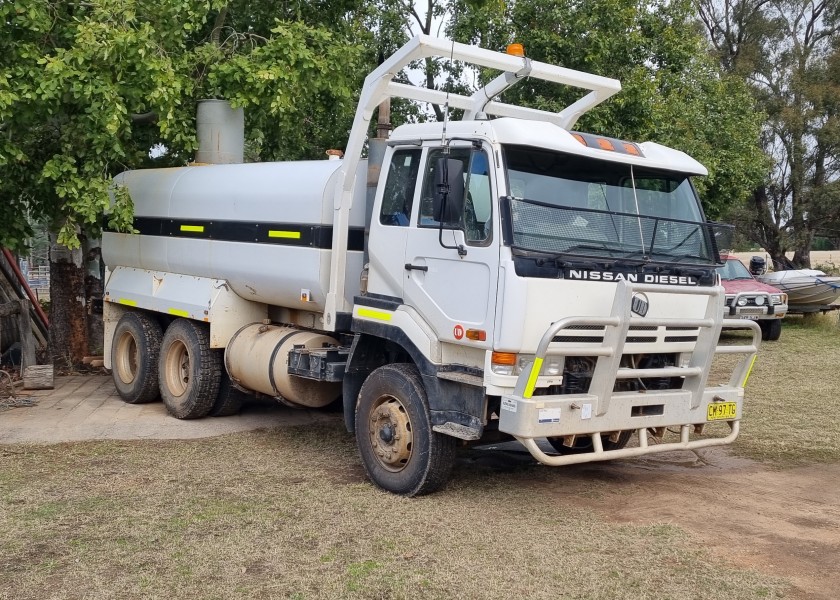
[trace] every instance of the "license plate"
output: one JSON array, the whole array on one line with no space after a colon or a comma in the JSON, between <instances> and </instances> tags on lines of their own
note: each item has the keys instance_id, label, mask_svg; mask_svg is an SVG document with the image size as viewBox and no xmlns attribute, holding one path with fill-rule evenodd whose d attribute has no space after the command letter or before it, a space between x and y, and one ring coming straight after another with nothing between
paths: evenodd
<instances>
[{"instance_id":1,"label":"license plate","mask_svg":"<svg viewBox=\"0 0 840 600\"><path fill-rule=\"evenodd\" d=\"M720 420L731 420L736 417L737 403L733 402L716 402L709 405L707 411L707 421Z\"/></svg>"},{"instance_id":2,"label":"license plate","mask_svg":"<svg viewBox=\"0 0 840 600\"><path fill-rule=\"evenodd\" d=\"M759 318L759 315L739 315L738 317L739 319L756 320Z\"/></svg>"}]
</instances>

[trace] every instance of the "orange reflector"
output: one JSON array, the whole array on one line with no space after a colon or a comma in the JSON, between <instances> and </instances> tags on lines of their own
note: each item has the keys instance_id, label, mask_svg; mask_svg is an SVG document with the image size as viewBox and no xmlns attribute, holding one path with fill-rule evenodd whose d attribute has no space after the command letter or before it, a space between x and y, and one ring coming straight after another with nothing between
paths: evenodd
<instances>
[{"instance_id":1,"label":"orange reflector","mask_svg":"<svg viewBox=\"0 0 840 600\"><path fill-rule=\"evenodd\" d=\"M468 329L466 331L466 338L471 340L478 341L486 341L486 330Z\"/></svg>"},{"instance_id":2,"label":"orange reflector","mask_svg":"<svg viewBox=\"0 0 840 600\"><path fill-rule=\"evenodd\" d=\"M606 150L610 151L614 151L615 149L613 145L609 140L602 138L597 138L597 142L600 148Z\"/></svg>"},{"instance_id":3,"label":"orange reflector","mask_svg":"<svg viewBox=\"0 0 840 600\"><path fill-rule=\"evenodd\" d=\"M580 143L585 146L587 146L585 139L582 135L578 134L572 134L574 138L575 139Z\"/></svg>"},{"instance_id":4,"label":"orange reflector","mask_svg":"<svg viewBox=\"0 0 840 600\"><path fill-rule=\"evenodd\" d=\"M520 57L524 57L525 53L524 46L519 43L513 43L508 45L506 49L506 53L510 55Z\"/></svg>"},{"instance_id":5,"label":"orange reflector","mask_svg":"<svg viewBox=\"0 0 840 600\"><path fill-rule=\"evenodd\" d=\"M632 144L624 142L623 146L626 152L631 155L640 156L640 152L639 151L634 144Z\"/></svg>"},{"instance_id":6,"label":"orange reflector","mask_svg":"<svg viewBox=\"0 0 840 600\"><path fill-rule=\"evenodd\" d=\"M493 352L491 358L492 364L503 365L515 365L517 361L517 356L515 353L499 352Z\"/></svg>"}]
</instances>

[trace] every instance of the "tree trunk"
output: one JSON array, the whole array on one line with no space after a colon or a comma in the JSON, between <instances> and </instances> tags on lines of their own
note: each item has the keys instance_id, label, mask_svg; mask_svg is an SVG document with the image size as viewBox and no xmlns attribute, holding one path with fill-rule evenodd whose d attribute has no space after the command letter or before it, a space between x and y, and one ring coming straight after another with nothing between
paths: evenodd
<instances>
[{"instance_id":1,"label":"tree trunk","mask_svg":"<svg viewBox=\"0 0 840 600\"><path fill-rule=\"evenodd\" d=\"M754 190L752 199L753 211L753 217L750 226L752 230L751 235L754 241L758 242L770 256L775 269L784 268L785 257L782 232L774 221L770 213L769 200L766 187L762 186Z\"/></svg>"},{"instance_id":2,"label":"tree trunk","mask_svg":"<svg viewBox=\"0 0 840 600\"><path fill-rule=\"evenodd\" d=\"M81 248L72 250L56 243L54 238L51 234L50 259L50 349L54 365L59 368L75 366L81 364L83 357L88 354L87 316L85 290L85 265Z\"/></svg>"}]
</instances>

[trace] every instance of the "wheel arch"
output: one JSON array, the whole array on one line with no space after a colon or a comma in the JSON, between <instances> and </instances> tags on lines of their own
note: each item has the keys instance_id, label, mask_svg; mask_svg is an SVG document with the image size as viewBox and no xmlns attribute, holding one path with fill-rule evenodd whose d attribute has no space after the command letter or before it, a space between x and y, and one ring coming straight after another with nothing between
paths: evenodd
<instances>
[{"instance_id":1,"label":"wheel arch","mask_svg":"<svg viewBox=\"0 0 840 600\"><path fill-rule=\"evenodd\" d=\"M419 371L428 400L431 421L435 430L458 438L471 440L480 438L486 421L487 401L483 386L472 385L439 377L442 372L454 370L458 365L438 365L429 360L400 328L386 324L354 319L353 324L355 334L349 355L342 388L342 397L345 425L348 432L355 433L355 415L359 392L365 380L378 367L392 363L409 362L415 365Z\"/></svg>"}]
</instances>

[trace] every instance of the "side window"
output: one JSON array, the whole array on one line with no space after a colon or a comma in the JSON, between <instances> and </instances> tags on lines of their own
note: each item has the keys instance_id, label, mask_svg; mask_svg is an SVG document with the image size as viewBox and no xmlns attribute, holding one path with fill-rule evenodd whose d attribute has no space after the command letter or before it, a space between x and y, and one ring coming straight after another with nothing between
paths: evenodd
<instances>
[{"instance_id":1,"label":"side window","mask_svg":"<svg viewBox=\"0 0 840 600\"><path fill-rule=\"evenodd\" d=\"M392 226L408 226L411 213L414 193L420 163L421 149L416 149L396 150L392 155L384 191L379 219L381 224Z\"/></svg>"},{"instance_id":2,"label":"side window","mask_svg":"<svg viewBox=\"0 0 840 600\"><path fill-rule=\"evenodd\" d=\"M460 227L465 231L465 239L469 242L484 242L489 238L492 226L492 197L490 179L490 164L486 152L469 148L451 148L449 158L461 161L464 167L465 185L465 193L464 211L461 217ZM437 161L444 156L442 148L429 151L422 192L418 226L423 227L436 227L440 224L434 217L434 198Z\"/></svg>"},{"instance_id":3,"label":"side window","mask_svg":"<svg viewBox=\"0 0 840 600\"><path fill-rule=\"evenodd\" d=\"M492 202L490 179L490 165L486 154L482 151L473 151L468 172L467 191L465 202L464 223L465 237L468 242L483 242L489 238L491 232Z\"/></svg>"}]
</instances>

